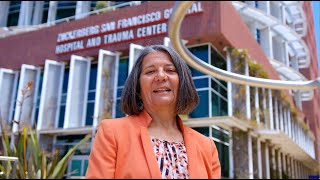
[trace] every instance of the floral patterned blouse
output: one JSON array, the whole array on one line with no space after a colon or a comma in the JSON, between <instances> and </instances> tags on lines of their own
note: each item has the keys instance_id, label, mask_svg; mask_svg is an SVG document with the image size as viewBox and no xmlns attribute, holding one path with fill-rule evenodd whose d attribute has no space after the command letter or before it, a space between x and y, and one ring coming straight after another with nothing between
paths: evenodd
<instances>
[{"instance_id":1,"label":"floral patterned blouse","mask_svg":"<svg viewBox=\"0 0 320 180\"><path fill-rule=\"evenodd\" d=\"M162 179L188 179L188 170L187 168L188 162L186 150L184 143L185 142L172 142L164 140L161 140L153 137L151 138L153 146L153 147L161 173Z\"/></svg>"}]
</instances>

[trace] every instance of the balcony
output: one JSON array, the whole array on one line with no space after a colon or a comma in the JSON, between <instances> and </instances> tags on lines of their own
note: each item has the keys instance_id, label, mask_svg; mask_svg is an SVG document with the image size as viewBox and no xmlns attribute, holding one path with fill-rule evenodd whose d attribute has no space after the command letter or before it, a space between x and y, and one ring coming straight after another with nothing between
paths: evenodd
<instances>
[{"instance_id":1,"label":"balcony","mask_svg":"<svg viewBox=\"0 0 320 180\"><path fill-rule=\"evenodd\" d=\"M237 1L232 1L233 5L243 18L250 20L256 21L262 28L269 27L274 34L277 35L287 42L289 47L289 52L295 56L297 58L298 62L298 67L300 68L304 68L309 67L310 63L310 59L309 50L305 43L301 38L301 36L290 27L285 24L284 24L278 19L268 14L262 10L252 7L245 3Z\"/></svg>"}]
</instances>

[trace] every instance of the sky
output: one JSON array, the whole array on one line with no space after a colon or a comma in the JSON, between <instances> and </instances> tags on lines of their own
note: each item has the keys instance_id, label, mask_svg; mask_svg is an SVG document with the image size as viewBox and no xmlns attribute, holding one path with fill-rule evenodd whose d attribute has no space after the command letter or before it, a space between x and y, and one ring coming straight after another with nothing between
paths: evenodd
<instances>
[{"instance_id":1,"label":"sky","mask_svg":"<svg viewBox=\"0 0 320 180\"><path fill-rule=\"evenodd\" d=\"M316 37L317 52L318 62L318 69L320 70L320 1L312 1L312 5L314 20L315 31ZM320 71L319 74L318 74L320 77Z\"/></svg>"}]
</instances>

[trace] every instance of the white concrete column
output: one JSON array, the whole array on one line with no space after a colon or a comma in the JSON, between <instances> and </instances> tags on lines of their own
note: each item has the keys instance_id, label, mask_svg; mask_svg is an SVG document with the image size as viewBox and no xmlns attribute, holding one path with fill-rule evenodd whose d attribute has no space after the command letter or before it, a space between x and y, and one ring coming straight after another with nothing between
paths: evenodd
<instances>
[{"instance_id":1,"label":"white concrete column","mask_svg":"<svg viewBox=\"0 0 320 180\"><path fill-rule=\"evenodd\" d=\"M261 147L261 142L259 137L257 137L257 150L258 166L258 178L261 179L263 178L262 162Z\"/></svg>"},{"instance_id":2,"label":"white concrete column","mask_svg":"<svg viewBox=\"0 0 320 180\"><path fill-rule=\"evenodd\" d=\"M269 112L270 116L269 114L270 118L269 116L270 124L269 122L270 127L269 127L272 131L274 128L274 122L273 113L273 109L272 94L272 90L270 89L268 89L269 106Z\"/></svg>"},{"instance_id":3,"label":"white concrete column","mask_svg":"<svg viewBox=\"0 0 320 180\"><path fill-rule=\"evenodd\" d=\"M86 14L84 14L90 12L90 7L91 1L77 1L76 8L76 9L75 19L79 19L89 16Z\"/></svg>"},{"instance_id":4,"label":"white concrete column","mask_svg":"<svg viewBox=\"0 0 320 180\"><path fill-rule=\"evenodd\" d=\"M10 1L0 1L0 27L6 27L7 25L8 15L9 13Z\"/></svg>"},{"instance_id":5,"label":"white concrete column","mask_svg":"<svg viewBox=\"0 0 320 180\"><path fill-rule=\"evenodd\" d=\"M299 160L298 165L298 178L301 179L302 179L302 174L301 167L301 163Z\"/></svg>"},{"instance_id":6,"label":"white concrete column","mask_svg":"<svg viewBox=\"0 0 320 180\"><path fill-rule=\"evenodd\" d=\"M273 51L272 34L270 28L271 27L267 27L265 28L260 30L260 44L265 53L268 57L273 59L274 58L273 55Z\"/></svg>"},{"instance_id":7,"label":"white concrete column","mask_svg":"<svg viewBox=\"0 0 320 180\"><path fill-rule=\"evenodd\" d=\"M302 104L301 95L301 91L297 90L294 94L294 99L297 106L301 111L302 109Z\"/></svg>"},{"instance_id":8,"label":"white concrete column","mask_svg":"<svg viewBox=\"0 0 320 180\"><path fill-rule=\"evenodd\" d=\"M47 23L50 24L50 22L57 20L56 19L57 9L58 1L50 1L49 3L49 7L48 14Z\"/></svg>"},{"instance_id":9,"label":"white concrete column","mask_svg":"<svg viewBox=\"0 0 320 180\"><path fill-rule=\"evenodd\" d=\"M280 3L276 3L270 2L270 13L273 17L277 18L280 22L282 21L281 8L280 6L282 5Z\"/></svg>"},{"instance_id":10,"label":"white concrete column","mask_svg":"<svg viewBox=\"0 0 320 180\"><path fill-rule=\"evenodd\" d=\"M280 147L277 151L277 159L278 163L277 161L278 166L279 178L282 179L282 169L281 156Z\"/></svg>"},{"instance_id":11,"label":"white concrete column","mask_svg":"<svg viewBox=\"0 0 320 180\"><path fill-rule=\"evenodd\" d=\"M22 26L32 25L31 24L32 13L34 1L22 1L21 4L19 17L18 24L19 27Z\"/></svg>"},{"instance_id":12,"label":"white concrete column","mask_svg":"<svg viewBox=\"0 0 320 180\"><path fill-rule=\"evenodd\" d=\"M268 127L268 123L269 119L267 116L267 111L266 113L267 110L266 109L267 105L266 98L265 88L262 88L263 103L263 113L264 111L263 115L264 117L264 121L265 127Z\"/></svg>"},{"instance_id":13,"label":"white concrete column","mask_svg":"<svg viewBox=\"0 0 320 180\"><path fill-rule=\"evenodd\" d=\"M292 136L292 125L291 112L289 108L287 110L288 124L289 129L288 127L289 133L289 137L293 139Z\"/></svg>"},{"instance_id":14,"label":"white concrete column","mask_svg":"<svg viewBox=\"0 0 320 180\"><path fill-rule=\"evenodd\" d=\"M283 56L284 59L285 64L284 62L284 64L289 67L291 67L289 60L288 44L286 41L285 41L283 41L283 45L284 53L283 51L284 58Z\"/></svg>"},{"instance_id":15,"label":"white concrete column","mask_svg":"<svg viewBox=\"0 0 320 180\"><path fill-rule=\"evenodd\" d=\"M279 109L278 104L278 100L275 96L274 100L275 104L274 109L275 107L275 129L278 130L279 130L279 114L278 110L279 112L278 107Z\"/></svg>"},{"instance_id":16,"label":"white concrete column","mask_svg":"<svg viewBox=\"0 0 320 180\"><path fill-rule=\"evenodd\" d=\"M246 117L249 121L251 118L251 112L250 97L250 87L249 85L245 85L246 97ZM245 75L248 76L249 76L249 71L248 60L246 60L245 63Z\"/></svg>"},{"instance_id":17,"label":"white concrete column","mask_svg":"<svg viewBox=\"0 0 320 180\"><path fill-rule=\"evenodd\" d=\"M294 171L294 165L293 164L294 160L292 156L290 159L290 166L291 174L291 178L294 179L295 178Z\"/></svg>"},{"instance_id":18,"label":"white concrete column","mask_svg":"<svg viewBox=\"0 0 320 180\"><path fill-rule=\"evenodd\" d=\"M296 174L295 165L295 161L292 157L292 179L296 179Z\"/></svg>"},{"instance_id":19,"label":"white concrete column","mask_svg":"<svg viewBox=\"0 0 320 180\"><path fill-rule=\"evenodd\" d=\"M32 25L37 25L42 23L43 13L44 1L35 1L35 7L34 9L32 21Z\"/></svg>"},{"instance_id":20,"label":"white concrete column","mask_svg":"<svg viewBox=\"0 0 320 180\"><path fill-rule=\"evenodd\" d=\"M299 146L299 129L297 121L295 124L296 128L295 132L296 136L296 142Z\"/></svg>"},{"instance_id":21,"label":"white concrete column","mask_svg":"<svg viewBox=\"0 0 320 180\"><path fill-rule=\"evenodd\" d=\"M298 70L299 70L298 59L296 56L293 56L291 59L291 64L293 69Z\"/></svg>"},{"instance_id":22,"label":"white concrete column","mask_svg":"<svg viewBox=\"0 0 320 180\"><path fill-rule=\"evenodd\" d=\"M284 122L283 120L284 124L284 131L288 136L288 128L287 123L288 125L287 120L287 114L286 109L288 108L284 107L283 110L284 118Z\"/></svg>"},{"instance_id":23,"label":"white concrete column","mask_svg":"<svg viewBox=\"0 0 320 180\"><path fill-rule=\"evenodd\" d=\"M277 171L276 166L275 150L275 147L274 146L270 146L271 150L271 156L272 160L271 158L272 164L272 168L274 173Z\"/></svg>"},{"instance_id":24,"label":"white concrete column","mask_svg":"<svg viewBox=\"0 0 320 180\"><path fill-rule=\"evenodd\" d=\"M286 156L283 152L282 154L282 161L283 173L284 171L287 175L286 162Z\"/></svg>"},{"instance_id":25,"label":"white concrete column","mask_svg":"<svg viewBox=\"0 0 320 180\"><path fill-rule=\"evenodd\" d=\"M265 157L266 163L265 161L266 165L266 168L265 166L266 169L265 168L266 173L267 179L270 179L270 169L269 156L268 143L266 143L265 146Z\"/></svg>"},{"instance_id":26,"label":"white concrete column","mask_svg":"<svg viewBox=\"0 0 320 180\"><path fill-rule=\"evenodd\" d=\"M259 102L259 88L257 87L255 87L255 105L256 115L256 119L258 126L260 123L260 117Z\"/></svg>"},{"instance_id":27,"label":"white concrete column","mask_svg":"<svg viewBox=\"0 0 320 180\"><path fill-rule=\"evenodd\" d=\"M285 11L285 6L284 5L280 5L281 17L282 17L281 21L284 25L286 21L286 12L285 14L286 9Z\"/></svg>"},{"instance_id":28,"label":"white concrete column","mask_svg":"<svg viewBox=\"0 0 320 180\"><path fill-rule=\"evenodd\" d=\"M302 138L302 130L300 126L299 129L299 146L302 147L303 146L302 141L303 143Z\"/></svg>"},{"instance_id":29,"label":"white concrete column","mask_svg":"<svg viewBox=\"0 0 320 180\"><path fill-rule=\"evenodd\" d=\"M227 83L227 89L228 105L228 116L231 117L233 116L233 107L232 109L233 104L232 89L232 84L229 80ZM230 72L231 72L231 57L229 52L227 52L227 71Z\"/></svg>"},{"instance_id":30,"label":"white concrete column","mask_svg":"<svg viewBox=\"0 0 320 180\"><path fill-rule=\"evenodd\" d=\"M229 132L229 153L228 151L229 155L229 178L232 179L234 178L234 171L233 156L233 136L232 129L230 129Z\"/></svg>"},{"instance_id":31,"label":"white concrete column","mask_svg":"<svg viewBox=\"0 0 320 180\"><path fill-rule=\"evenodd\" d=\"M284 131L284 124L283 111L283 107L281 101L279 101L279 106L280 104L279 108L280 112L280 127L281 131L285 132Z\"/></svg>"},{"instance_id":32,"label":"white concrete column","mask_svg":"<svg viewBox=\"0 0 320 180\"><path fill-rule=\"evenodd\" d=\"M295 121L292 121L293 127L293 132L292 130L293 138L294 141L297 145L297 136L296 125ZM293 118L292 120L294 120Z\"/></svg>"},{"instance_id":33,"label":"white concrete column","mask_svg":"<svg viewBox=\"0 0 320 180\"><path fill-rule=\"evenodd\" d=\"M286 161L287 159L287 175L291 178L292 178L292 174L291 173L292 169L291 162L291 158L288 154Z\"/></svg>"},{"instance_id":34,"label":"white concrete column","mask_svg":"<svg viewBox=\"0 0 320 180\"><path fill-rule=\"evenodd\" d=\"M299 146L299 131L298 122L296 122L296 133L295 131L296 137L296 142Z\"/></svg>"},{"instance_id":35,"label":"white concrete column","mask_svg":"<svg viewBox=\"0 0 320 180\"><path fill-rule=\"evenodd\" d=\"M253 164L253 160L252 145L252 137L250 131L248 131L248 164L249 168L248 166L249 174L249 179L254 179Z\"/></svg>"},{"instance_id":36,"label":"white concrete column","mask_svg":"<svg viewBox=\"0 0 320 180\"><path fill-rule=\"evenodd\" d=\"M250 31L252 35L256 40L257 42L258 40L257 31L259 30L260 31L257 27L257 23L258 22L254 21L252 22L251 22L247 25L250 30ZM260 42L260 38L259 36L259 40Z\"/></svg>"},{"instance_id":37,"label":"white concrete column","mask_svg":"<svg viewBox=\"0 0 320 180\"><path fill-rule=\"evenodd\" d=\"M295 176L295 178L298 178L298 169L297 164L298 166L298 162L296 159L294 162Z\"/></svg>"},{"instance_id":38,"label":"white concrete column","mask_svg":"<svg viewBox=\"0 0 320 180\"><path fill-rule=\"evenodd\" d=\"M285 64L284 53L284 49L283 49L284 47L282 41L283 41L281 37L279 36L275 37L272 40L273 51L273 55L274 59Z\"/></svg>"}]
</instances>

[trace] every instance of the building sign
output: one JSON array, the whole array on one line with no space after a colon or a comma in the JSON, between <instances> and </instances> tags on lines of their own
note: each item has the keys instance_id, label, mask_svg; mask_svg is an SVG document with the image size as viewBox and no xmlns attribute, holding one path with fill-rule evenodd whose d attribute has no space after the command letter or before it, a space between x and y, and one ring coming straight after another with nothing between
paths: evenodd
<instances>
[{"instance_id":1,"label":"building sign","mask_svg":"<svg viewBox=\"0 0 320 180\"><path fill-rule=\"evenodd\" d=\"M55 52L56 55L61 55L66 54L72 52L114 44L155 36L167 34L168 28L167 22L172 12L172 8L163 10L163 12L157 11L149 13L104 23L99 25L96 25L61 33L58 34L57 40L57 44ZM201 2L196 2L189 8L186 15L198 14L203 12Z\"/></svg>"}]
</instances>

